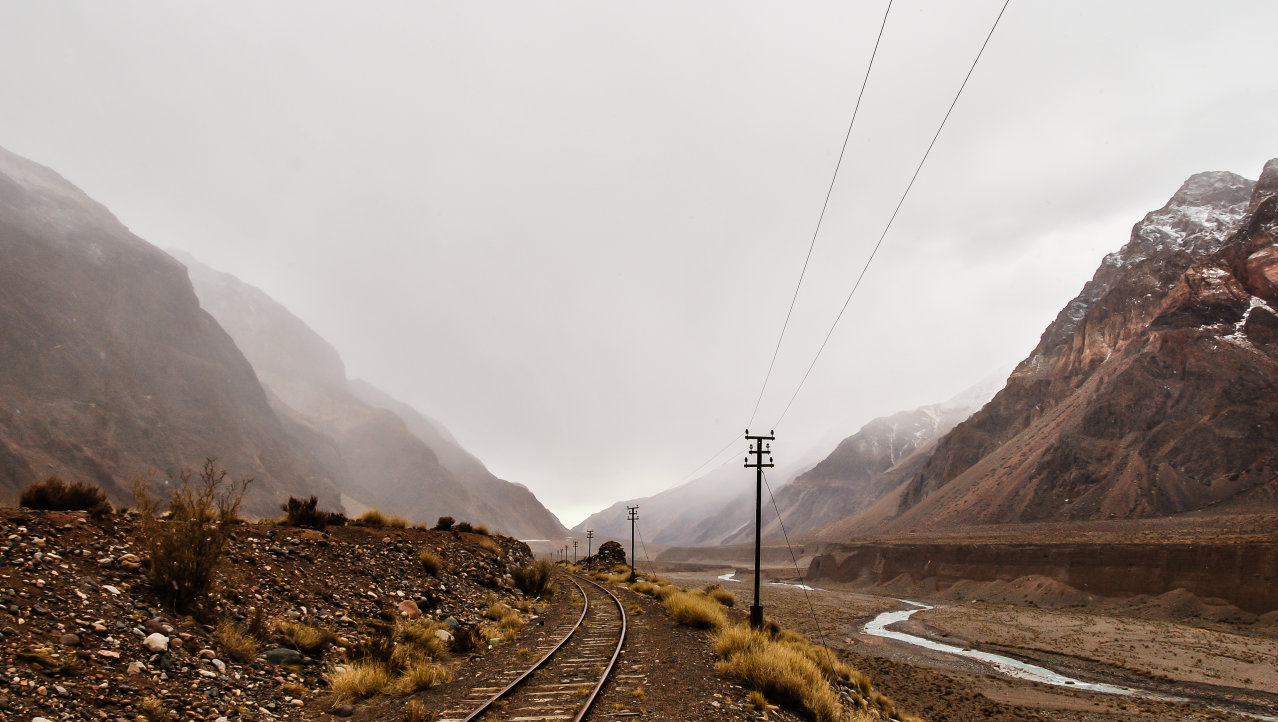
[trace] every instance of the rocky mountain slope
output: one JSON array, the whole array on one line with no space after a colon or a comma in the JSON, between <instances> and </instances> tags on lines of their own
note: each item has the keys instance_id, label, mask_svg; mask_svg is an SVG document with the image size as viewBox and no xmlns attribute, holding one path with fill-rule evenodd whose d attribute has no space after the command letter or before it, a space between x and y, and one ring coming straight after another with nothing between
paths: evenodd
<instances>
[{"instance_id":1,"label":"rocky mountain slope","mask_svg":"<svg viewBox=\"0 0 1278 722\"><path fill-rule=\"evenodd\" d=\"M186 264L201 304L223 326L247 356L272 399L272 406L301 444L324 463L355 503L386 509L427 524L444 515L486 525L521 538L562 538L568 531L525 487L498 479L439 424L364 382L347 380L345 366L336 350L302 321L262 291L179 252L173 254Z\"/></svg>"},{"instance_id":2,"label":"rocky mountain slope","mask_svg":"<svg viewBox=\"0 0 1278 722\"><path fill-rule=\"evenodd\" d=\"M1200 173L1187 180L1167 204L1135 225L1129 243L1106 259L1079 296L1065 307L993 401L945 437L921 469L908 477L889 499L827 530L832 539L855 528L899 529L953 525L1152 517L1205 509L1272 508L1278 503L1278 381L1278 181L1278 160L1267 163L1257 184L1230 173Z\"/></svg>"},{"instance_id":3,"label":"rocky mountain slope","mask_svg":"<svg viewBox=\"0 0 1278 722\"><path fill-rule=\"evenodd\" d=\"M0 495L12 499L29 483L53 475L96 483L118 503L132 503L128 488L135 477L174 475L213 456L235 476L255 477L245 502L246 514L272 514L289 494L317 494L326 504L335 505L340 497L332 475L305 455L275 416L250 364L223 329L201 307L181 264L128 231L111 213L54 172L0 148L0 400Z\"/></svg>"}]
</instances>

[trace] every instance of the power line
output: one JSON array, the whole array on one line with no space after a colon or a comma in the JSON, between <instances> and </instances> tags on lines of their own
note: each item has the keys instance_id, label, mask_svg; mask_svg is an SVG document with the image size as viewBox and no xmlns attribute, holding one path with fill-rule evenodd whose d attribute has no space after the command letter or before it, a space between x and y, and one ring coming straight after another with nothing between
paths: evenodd
<instances>
[{"instance_id":1,"label":"power line","mask_svg":"<svg viewBox=\"0 0 1278 722\"><path fill-rule=\"evenodd\" d=\"M936 131L873 249L812 361L773 428L779 427L807 380L826 346L883 242L920 173L923 166L929 156L979 61L1010 2L1005 1L970 67L962 83Z\"/></svg>"},{"instance_id":2,"label":"power line","mask_svg":"<svg viewBox=\"0 0 1278 722\"><path fill-rule=\"evenodd\" d=\"M892 0L889 0L881 24L845 136L810 243L801 272L765 377L750 419L746 424L747 428L752 425L765 392L790 321L811 256L828 207L834 186L845 155L850 136L856 119L892 5Z\"/></svg>"}]
</instances>

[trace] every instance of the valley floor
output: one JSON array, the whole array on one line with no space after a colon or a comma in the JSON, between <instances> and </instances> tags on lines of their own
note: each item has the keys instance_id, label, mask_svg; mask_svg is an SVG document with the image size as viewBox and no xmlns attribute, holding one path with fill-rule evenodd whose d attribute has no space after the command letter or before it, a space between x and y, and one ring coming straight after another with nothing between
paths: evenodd
<instances>
[{"instance_id":1,"label":"valley floor","mask_svg":"<svg viewBox=\"0 0 1278 722\"><path fill-rule=\"evenodd\" d=\"M1221 720L1278 719L1278 628L1267 624L1232 624L1213 621L1138 618L1113 609L1045 609L1036 606L907 598L936 605L891 628L960 647L972 647L1026 661L1083 681L1115 684L1184 700L1173 702L1097 693L1010 678L984 663L863 633L864 624L882 612L906 607L897 599L850 588L821 585L805 593L799 587L765 583L762 594L767 616L825 642L872 678L873 683L901 707L932 722L965 722L969 720L1058 720L1064 722L1116 722L1120 720ZM716 582L733 592L742 607L752 603L752 578L741 574L723 581L727 568L707 571L662 573L678 583L693 586Z\"/></svg>"}]
</instances>

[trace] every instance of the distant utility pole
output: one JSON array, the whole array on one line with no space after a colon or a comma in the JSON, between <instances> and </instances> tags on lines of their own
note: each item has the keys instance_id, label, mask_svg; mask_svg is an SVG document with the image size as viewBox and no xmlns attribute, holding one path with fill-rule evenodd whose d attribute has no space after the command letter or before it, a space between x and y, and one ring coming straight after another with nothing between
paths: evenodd
<instances>
[{"instance_id":1,"label":"distant utility pole","mask_svg":"<svg viewBox=\"0 0 1278 722\"><path fill-rule=\"evenodd\" d=\"M627 506L628 512L628 518L631 522L632 540L630 560L631 562L631 580L633 581L636 577L634 561L635 561L635 522L637 519L637 513L638 505L633 506Z\"/></svg>"},{"instance_id":2,"label":"distant utility pole","mask_svg":"<svg viewBox=\"0 0 1278 722\"><path fill-rule=\"evenodd\" d=\"M587 571L591 571L591 541L593 538L594 534L593 530L587 530L586 534L588 542L588 548L586 560L587 564Z\"/></svg>"},{"instance_id":3,"label":"distant utility pole","mask_svg":"<svg viewBox=\"0 0 1278 722\"><path fill-rule=\"evenodd\" d=\"M768 442L775 440L774 431L770 431L769 435L751 435L747 428L745 436L748 442L754 441L748 452L756 457L754 463L746 456L744 468L756 468L755 560L754 567L754 603L750 609L750 623L752 628L760 629L763 624L763 608L760 602L760 584L761 574L760 569L761 547L761 500L763 469L774 467ZM763 457L768 455L768 461L764 462Z\"/></svg>"},{"instance_id":4,"label":"distant utility pole","mask_svg":"<svg viewBox=\"0 0 1278 722\"><path fill-rule=\"evenodd\" d=\"M578 540L574 538L572 541L573 545L573 564L576 565L577 561L577 552Z\"/></svg>"}]
</instances>

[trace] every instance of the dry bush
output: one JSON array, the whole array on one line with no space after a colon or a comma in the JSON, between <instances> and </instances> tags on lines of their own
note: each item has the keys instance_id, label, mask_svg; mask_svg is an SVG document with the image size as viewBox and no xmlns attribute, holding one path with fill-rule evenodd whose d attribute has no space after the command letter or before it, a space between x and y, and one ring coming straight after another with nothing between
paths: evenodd
<instances>
[{"instance_id":1,"label":"dry bush","mask_svg":"<svg viewBox=\"0 0 1278 722\"><path fill-rule=\"evenodd\" d=\"M518 613L505 604L499 602L490 605L486 614L487 618L498 623L502 633L500 636L511 639L525 623Z\"/></svg>"},{"instance_id":2,"label":"dry bush","mask_svg":"<svg viewBox=\"0 0 1278 722\"><path fill-rule=\"evenodd\" d=\"M490 532L486 525L481 524L474 525L473 532L485 536L489 536Z\"/></svg>"},{"instance_id":3,"label":"dry bush","mask_svg":"<svg viewBox=\"0 0 1278 722\"><path fill-rule=\"evenodd\" d=\"M86 510L96 517L103 517L112 510L106 496L98 487L84 482L75 482L68 485L58 478L51 477L42 482L33 482L22 491L19 500L19 506L31 509L59 511Z\"/></svg>"},{"instance_id":4,"label":"dry bush","mask_svg":"<svg viewBox=\"0 0 1278 722\"><path fill-rule=\"evenodd\" d=\"M659 586L654 589L652 595L653 596L660 601L664 602L670 597L677 594L684 593L679 587L672 585L666 585L662 586Z\"/></svg>"},{"instance_id":5,"label":"dry bush","mask_svg":"<svg viewBox=\"0 0 1278 722\"><path fill-rule=\"evenodd\" d=\"M414 660L406 665L395 683L395 691L406 694L410 694L452 680L452 672L448 667L442 664L425 660Z\"/></svg>"},{"instance_id":6,"label":"dry bush","mask_svg":"<svg viewBox=\"0 0 1278 722\"><path fill-rule=\"evenodd\" d=\"M226 482L227 472L217 467L213 459L207 459L194 485L191 470L183 471L171 494L168 519L159 519L157 502L146 482L139 480L133 485L139 513L139 533L151 559L150 576L156 593L175 608L184 608L203 595L209 587L214 569L221 558L226 543L232 532L245 491L252 479Z\"/></svg>"},{"instance_id":7,"label":"dry bush","mask_svg":"<svg viewBox=\"0 0 1278 722\"><path fill-rule=\"evenodd\" d=\"M457 532L466 533L474 533L474 528L469 522L463 521L456 523L454 528Z\"/></svg>"},{"instance_id":8,"label":"dry bush","mask_svg":"<svg viewBox=\"0 0 1278 722\"><path fill-rule=\"evenodd\" d=\"M438 577L444 566L442 558L432 550L428 548L423 548L418 555L418 560L425 570L433 576Z\"/></svg>"},{"instance_id":9,"label":"dry bush","mask_svg":"<svg viewBox=\"0 0 1278 722\"><path fill-rule=\"evenodd\" d=\"M442 659L447 655L448 644L435 635L436 631L442 629L446 629L445 625L437 621L420 618L413 620L400 622L396 629L396 638L401 645L412 650L414 654L432 659Z\"/></svg>"},{"instance_id":10,"label":"dry bush","mask_svg":"<svg viewBox=\"0 0 1278 722\"><path fill-rule=\"evenodd\" d=\"M663 605L668 614L677 622L686 626L714 629L727 625L727 616L722 606L713 599L695 592L679 591L664 597Z\"/></svg>"},{"instance_id":11,"label":"dry bush","mask_svg":"<svg viewBox=\"0 0 1278 722\"><path fill-rule=\"evenodd\" d=\"M542 559L525 566L515 568L510 571L516 585L524 594L535 597L546 597L553 593L553 582L554 566L550 561Z\"/></svg>"},{"instance_id":12,"label":"dry bush","mask_svg":"<svg viewBox=\"0 0 1278 722\"><path fill-rule=\"evenodd\" d=\"M388 518L380 510L374 509L368 509L349 522L349 525L372 528L382 528L388 525Z\"/></svg>"},{"instance_id":13,"label":"dry bush","mask_svg":"<svg viewBox=\"0 0 1278 722\"><path fill-rule=\"evenodd\" d=\"M250 662L257 657L260 650L260 640L237 624L228 620L224 620L216 626L213 636L215 644L221 656L237 662L244 663Z\"/></svg>"},{"instance_id":14,"label":"dry bush","mask_svg":"<svg viewBox=\"0 0 1278 722\"><path fill-rule=\"evenodd\" d=\"M416 700L411 700L405 707L401 722L429 722L430 716L427 709L424 704Z\"/></svg>"},{"instance_id":15,"label":"dry bush","mask_svg":"<svg viewBox=\"0 0 1278 722\"><path fill-rule=\"evenodd\" d=\"M289 620L285 620L278 623L277 627L280 638L289 646L298 651L310 655L321 652L330 645L341 643L340 639L333 631Z\"/></svg>"},{"instance_id":16,"label":"dry bush","mask_svg":"<svg viewBox=\"0 0 1278 722\"><path fill-rule=\"evenodd\" d=\"M434 530L446 532L452 530L456 520L450 516L442 516L439 517L435 526L434 525Z\"/></svg>"},{"instance_id":17,"label":"dry bush","mask_svg":"<svg viewBox=\"0 0 1278 722\"><path fill-rule=\"evenodd\" d=\"M403 517L399 516L391 516L386 519L386 526L390 528L401 529L407 528L408 524L407 520Z\"/></svg>"},{"instance_id":18,"label":"dry bush","mask_svg":"<svg viewBox=\"0 0 1278 722\"><path fill-rule=\"evenodd\" d=\"M478 546L496 556L500 557L503 552L500 546L496 541L489 537L484 537L478 541Z\"/></svg>"},{"instance_id":19,"label":"dry bush","mask_svg":"<svg viewBox=\"0 0 1278 722\"><path fill-rule=\"evenodd\" d=\"M384 664L369 660L360 660L332 673L327 678L337 700L345 702L362 699L380 693L392 684L392 677Z\"/></svg>"},{"instance_id":20,"label":"dry bush","mask_svg":"<svg viewBox=\"0 0 1278 722\"><path fill-rule=\"evenodd\" d=\"M648 581L639 581L630 585L630 589L637 593L652 596L657 588L658 586Z\"/></svg>"},{"instance_id":21,"label":"dry bush","mask_svg":"<svg viewBox=\"0 0 1278 722\"><path fill-rule=\"evenodd\" d=\"M281 510L285 512L284 523L291 526L316 529L322 531L328 526L341 526L347 523L347 517L342 513L322 511L317 508L318 502L316 496L312 496L305 500L290 496L287 502L281 505Z\"/></svg>"},{"instance_id":22,"label":"dry bush","mask_svg":"<svg viewBox=\"0 0 1278 722\"><path fill-rule=\"evenodd\" d=\"M716 637L716 651L722 659L715 666L719 674L790 707L805 711L820 722L841 722L844 712L836 694L820 668L810 657L791 645L775 641L766 634L742 624L722 627Z\"/></svg>"},{"instance_id":23,"label":"dry bush","mask_svg":"<svg viewBox=\"0 0 1278 722\"><path fill-rule=\"evenodd\" d=\"M735 597L729 592L716 584L712 584L705 588L704 592L708 596L724 606L729 608L735 606Z\"/></svg>"}]
</instances>

